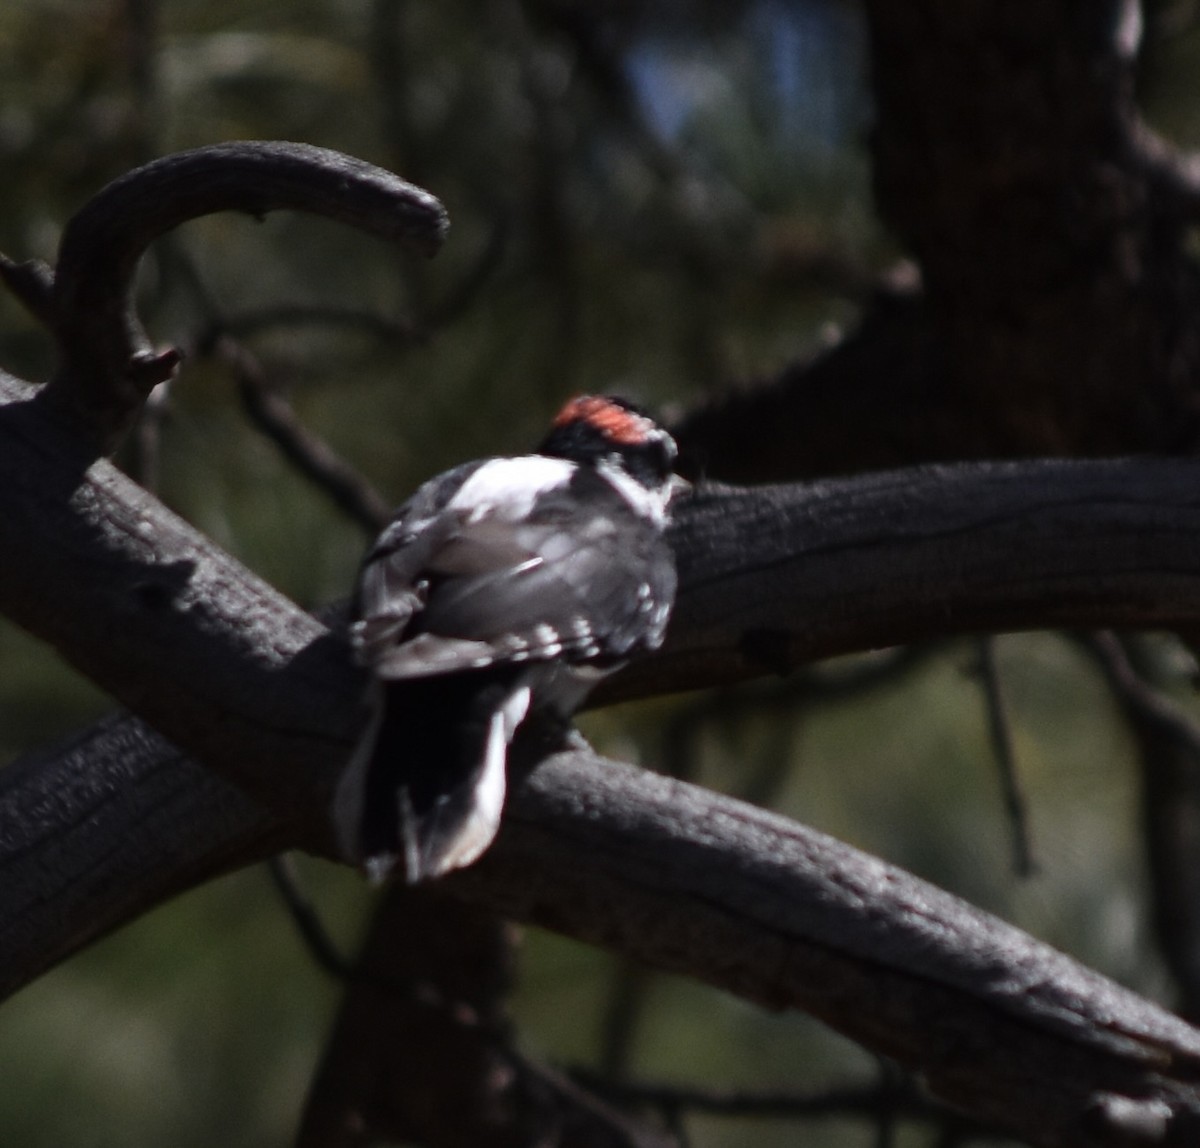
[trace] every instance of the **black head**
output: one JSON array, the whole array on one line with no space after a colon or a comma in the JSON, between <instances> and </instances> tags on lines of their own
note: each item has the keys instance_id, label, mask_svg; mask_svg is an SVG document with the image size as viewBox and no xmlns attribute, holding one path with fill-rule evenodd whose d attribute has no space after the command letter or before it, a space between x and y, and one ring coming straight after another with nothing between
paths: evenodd
<instances>
[{"instance_id":1,"label":"black head","mask_svg":"<svg viewBox=\"0 0 1200 1148\"><path fill-rule=\"evenodd\" d=\"M611 396L579 396L569 401L554 420L551 430L538 449L539 453L582 462L618 461L630 475L649 487L661 486L671 478L677 455L676 445L671 435L660 427L640 408L624 399Z\"/></svg>"}]
</instances>

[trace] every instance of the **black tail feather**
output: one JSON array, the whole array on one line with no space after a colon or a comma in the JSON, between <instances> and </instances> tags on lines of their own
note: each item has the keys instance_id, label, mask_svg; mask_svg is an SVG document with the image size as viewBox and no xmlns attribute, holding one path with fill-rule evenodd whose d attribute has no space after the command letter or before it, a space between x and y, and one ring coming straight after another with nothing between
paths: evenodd
<instances>
[{"instance_id":1,"label":"black tail feather","mask_svg":"<svg viewBox=\"0 0 1200 1148\"><path fill-rule=\"evenodd\" d=\"M481 786L497 781L485 778L486 752L494 716L513 693L518 672L515 668L491 668L472 673L377 683L376 713L340 783L333 814L344 852L362 864L373 878L380 879L398 865L410 883L430 878L473 858L490 840L494 825L481 843L465 838L482 833L478 812L480 800L497 800L495 793L481 794Z\"/></svg>"}]
</instances>

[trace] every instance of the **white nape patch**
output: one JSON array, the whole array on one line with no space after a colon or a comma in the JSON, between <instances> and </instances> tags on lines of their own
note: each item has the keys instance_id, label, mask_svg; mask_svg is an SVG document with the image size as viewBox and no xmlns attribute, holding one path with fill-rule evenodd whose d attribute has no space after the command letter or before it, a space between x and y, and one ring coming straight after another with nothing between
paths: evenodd
<instances>
[{"instance_id":1,"label":"white nape patch","mask_svg":"<svg viewBox=\"0 0 1200 1148\"><path fill-rule=\"evenodd\" d=\"M507 521L521 521L528 516L535 500L542 494L568 483L575 468L568 460L539 455L492 459L480 466L467 480L446 506L449 511L467 511L467 521L471 523L495 515Z\"/></svg>"},{"instance_id":2,"label":"white nape patch","mask_svg":"<svg viewBox=\"0 0 1200 1148\"><path fill-rule=\"evenodd\" d=\"M531 699L531 688L527 684L515 690L491 716L484 751L483 769L475 788L471 813L456 841L456 847L442 857L437 868L428 874L432 877L469 865L478 858L491 843L498 829L506 792L507 750L516 728L528 713Z\"/></svg>"},{"instance_id":3,"label":"white nape patch","mask_svg":"<svg viewBox=\"0 0 1200 1148\"><path fill-rule=\"evenodd\" d=\"M672 484L666 483L656 489L648 488L627 473L623 468L603 459L597 466L597 472L614 487L636 513L651 520L655 525L662 526L666 520L666 507L673 493Z\"/></svg>"}]
</instances>

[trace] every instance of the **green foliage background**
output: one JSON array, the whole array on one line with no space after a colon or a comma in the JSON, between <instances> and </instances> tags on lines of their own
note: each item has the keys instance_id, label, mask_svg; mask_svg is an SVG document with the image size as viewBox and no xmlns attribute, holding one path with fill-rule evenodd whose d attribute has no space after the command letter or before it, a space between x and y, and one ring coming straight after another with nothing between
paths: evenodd
<instances>
[{"instance_id":1,"label":"green foliage background","mask_svg":"<svg viewBox=\"0 0 1200 1148\"><path fill-rule=\"evenodd\" d=\"M293 217L203 219L157 246L142 275L143 312L156 339L191 351L162 425L157 486L163 499L303 605L345 594L366 539L247 425L230 372L203 348L214 326L242 336L306 421L396 502L422 478L469 456L524 449L565 395L618 388L676 411L717 388L769 375L852 324L870 279L898 257L872 215L866 142L870 108L861 12L836 0L677 5L613 19L593 61L555 25L551 4L302 0L274 2L9 0L0 7L0 251L52 259L61 225L100 185L153 155L230 138L291 138L337 148L398 170L441 196L454 222L446 251L427 266L326 223ZM658 766L683 727L694 736L693 777L719 789L750 795L956 890L1145 992L1171 997L1147 938L1135 771L1102 685L1078 649L1061 636L1011 636L998 644L1040 873L1016 878L970 643L951 644L888 684L847 702L815 706L800 687L781 705L778 685L751 686L712 705L679 698L587 717L585 727L608 753ZM246 871L185 896L83 953L7 1003L0 1015L0 1143L30 1145L274 1145L289 1142L338 994L309 961L262 872ZM618 1062L631 1076L724 1088L808 1090L878 1072L871 1059L801 1016L773 1016L683 981L636 977L644 1007L624 1046L607 1037L614 990L632 975L611 957L551 936L528 935L514 1007L524 1045L559 1064ZM109 702L29 637L0 625L0 762L47 743L106 711ZM1183 144L1200 140L1192 5L1160 5L1144 96L1156 120ZM336 937L354 945L370 898L354 874L308 861L302 869ZM0 366L33 380L52 363L46 338L11 299L0 300ZM695 1145L794 1143L794 1124L690 1117ZM840 1121L811 1128L811 1144L866 1145L876 1133L864 1122ZM898 1145L930 1143L920 1127L901 1130ZM280 308L310 308L298 322Z\"/></svg>"}]
</instances>

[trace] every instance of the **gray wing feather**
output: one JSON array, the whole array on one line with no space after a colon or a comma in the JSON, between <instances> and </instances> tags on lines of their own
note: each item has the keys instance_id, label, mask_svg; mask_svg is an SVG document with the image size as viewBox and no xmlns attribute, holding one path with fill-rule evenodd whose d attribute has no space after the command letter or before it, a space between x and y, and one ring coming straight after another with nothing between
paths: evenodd
<instances>
[{"instance_id":1,"label":"gray wing feather","mask_svg":"<svg viewBox=\"0 0 1200 1148\"><path fill-rule=\"evenodd\" d=\"M457 489L484 461L476 461L462 465L422 485L411 498L401 505L366 557L360 574L352 611L357 620L351 628L351 639L360 665L374 668L401 641L414 616L424 608L428 587L427 571L434 554L445 546L455 522L441 513Z\"/></svg>"},{"instance_id":2,"label":"gray wing feather","mask_svg":"<svg viewBox=\"0 0 1200 1148\"><path fill-rule=\"evenodd\" d=\"M451 495L421 489L404 508L369 556L360 581L359 616L353 635L360 660L382 678L395 679L452 672L491 664L562 657L569 661L618 661L639 648L654 648L661 642L668 607L674 596L676 574L660 531L634 517L618 496L597 515L567 498L550 501L538 519L517 522L485 518L475 521L442 510Z\"/></svg>"}]
</instances>

